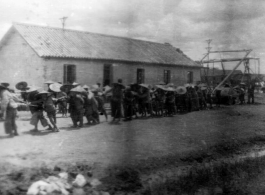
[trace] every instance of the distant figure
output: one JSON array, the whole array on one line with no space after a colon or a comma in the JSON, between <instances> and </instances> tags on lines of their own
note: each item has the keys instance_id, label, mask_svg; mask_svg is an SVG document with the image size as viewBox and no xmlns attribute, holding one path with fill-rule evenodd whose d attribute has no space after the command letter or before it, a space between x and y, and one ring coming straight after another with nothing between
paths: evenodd
<instances>
[{"instance_id":1,"label":"distant figure","mask_svg":"<svg viewBox=\"0 0 265 195\"><path fill-rule=\"evenodd\" d=\"M32 115L31 119L30 120L30 124L34 126L33 132L37 132L38 130L38 124L39 120L40 122L43 127L47 127L48 125L48 129L46 130L51 130L53 129L51 125L48 122L43 113L44 112L43 101L41 96L40 96L38 91L33 89L28 93L27 100L30 104L29 103L29 108Z\"/></svg>"},{"instance_id":2,"label":"distant figure","mask_svg":"<svg viewBox=\"0 0 265 195\"><path fill-rule=\"evenodd\" d=\"M73 127L83 127L83 118L85 110L84 109L84 99L81 94L82 92L75 91L71 91L70 95L71 95L69 103L69 112L71 115L71 116L73 123ZM79 125L78 124L79 121Z\"/></svg>"},{"instance_id":3,"label":"distant figure","mask_svg":"<svg viewBox=\"0 0 265 195\"><path fill-rule=\"evenodd\" d=\"M254 96L255 84L251 83L250 85L249 83L248 90L248 102L246 103L250 104L250 103L254 104Z\"/></svg>"},{"instance_id":4,"label":"distant figure","mask_svg":"<svg viewBox=\"0 0 265 195\"><path fill-rule=\"evenodd\" d=\"M10 99L12 99L16 102L17 102L21 101L14 95L16 94L12 94L8 89L8 88L0 84L0 104L2 115L2 119L5 120L6 114L7 105L8 105Z\"/></svg>"},{"instance_id":5,"label":"distant figure","mask_svg":"<svg viewBox=\"0 0 265 195\"><path fill-rule=\"evenodd\" d=\"M139 85L141 86L138 93L139 110L142 115L143 116L147 116L147 113L149 113L151 118L153 113L151 105L150 91L148 87L149 86L141 85L143 86Z\"/></svg>"},{"instance_id":6,"label":"distant figure","mask_svg":"<svg viewBox=\"0 0 265 195\"><path fill-rule=\"evenodd\" d=\"M102 92L101 83L97 83L98 87L98 92Z\"/></svg>"},{"instance_id":7,"label":"distant figure","mask_svg":"<svg viewBox=\"0 0 265 195\"><path fill-rule=\"evenodd\" d=\"M68 98L66 93L62 91L60 92L58 92L56 96L59 109L59 113L62 113L62 117L67 117L67 100Z\"/></svg>"},{"instance_id":8,"label":"distant figure","mask_svg":"<svg viewBox=\"0 0 265 195\"><path fill-rule=\"evenodd\" d=\"M123 89L125 88L123 84L121 79L118 79L118 83L113 83L113 87L108 90L107 90L103 93L106 94L110 92L112 92L111 103L111 108L113 120L111 121L114 122L116 118L117 120L118 118L117 122L119 122L121 117L122 117L122 105L123 93Z\"/></svg>"},{"instance_id":9,"label":"distant figure","mask_svg":"<svg viewBox=\"0 0 265 195\"><path fill-rule=\"evenodd\" d=\"M133 104L134 96L130 86L127 86L124 93L124 111L125 119L123 120L127 121L128 120L132 120L133 110Z\"/></svg>"},{"instance_id":10,"label":"distant figure","mask_svg":"<svg viewBox=\"0 0 265 195\"><path fill-rule=\"evenodd\" d=\"M48 117L50 122L53 126L53 129L52 130L56 132L59 132L59 130L56 124L56 110L54 102L55 101L57 100L53 97L52 93L48 93L43 95L42 96L44 111L47 113L47 117Z\"/></svg>"},{"instance_id":11,"label":"distant figure","mask_svg":"<svg viewBox=\"0 0 265 195\"><path fill-rule=\"evenodd\" d=\"M107 113L104 106L105 102L105 100L102 94L103 93L98 90L100 89L95 89L91 91L94 93L94 96L98 104L98 111L105 115L106 122L107 120L108 122L108 118Z\"/></svg>"},{"instance_id":12,"label":"distant figure","mask_svg":"<svg viewBox=\"0 0 265 195\"><path fill-rule=\"evenodd\" d=\"M239 96L240 104L244 104L245 102L245 90L242 88L240 88L239 91Z\"/></svg>"},{"instance_id":13,"label":"distant figure","mask_svg":"<svg viewBox=\"0 0 265 195\"><path fill-rule=\"evenodd\" d=\"M98 103L93 93L91 92L93 91L88 90L88 92L87 92L84 105L85 109L85 115L87 119L88 124L90 125L92 121L93 124L98 124L100 122L99 119L98 107Z\"/></svg>"},{"instance_id":14,"label":"distant figure","mask_svg":"<svg viewBox=\"0 0 265 195\"><path fill-rule=\"evenodd\" d=\"M18 136L16 121L17 113L17 109L19 105L26 105L21 103L17 103L12 99L10 99L7 105L6 112L6 119L4 123L5 130L6 134L9 134L11 136Z\"/></svg>"}]
</instances>

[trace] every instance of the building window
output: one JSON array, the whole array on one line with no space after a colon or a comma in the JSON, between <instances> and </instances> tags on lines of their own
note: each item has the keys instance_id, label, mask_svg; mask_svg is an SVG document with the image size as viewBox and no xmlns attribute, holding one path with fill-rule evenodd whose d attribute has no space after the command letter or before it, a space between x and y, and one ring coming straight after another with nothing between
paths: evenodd
<instances>
[{"instance_id":1,"label":"building window","mask_svg":"<svg viewBox=\"0 0 265 195\"><path fill-rule=\"evenodd\" d=\"M112 64L104 64L103 71L103 86L110 85L112 82Z\"/></svg>"},{"instance_id":2,"label":"building window","mask_svg":"<svg viewBox=\"0 0 265 195\"><path fill-rule=\"evenodd\" d=\"M188 71L187 74L187 83L193 83L193 72L192 71Z\"/></svg>"},{"instance_id":3,"label":"building window","mask_svg":"<svg viewBox=\"0 0 265 195\"><path fill-rule=\"evenodd\" d=\"M140 84L145 82L145 70L143 69L137 69L137 83Z\"/></svg>"},{"instance_id":4,"label":"building window","mask_svg":"<svg viewBox=\"0 0 265 195\"><path fill-rule=\"evenodd\" d=\"M64 67L64 83L72 83L76 81L76 66L74 65L65 64Z\"/></svg>"},{"instance_id":5,"label":"building window","mask_svg":"<svg viewBox=\"0 0 265 195\"><path fill-rule=\"evenodd\" d=\"M170 70L164 70L164 83L168 84L169 82L170 84L171 74Z\"/></svg>"}]
</instances>

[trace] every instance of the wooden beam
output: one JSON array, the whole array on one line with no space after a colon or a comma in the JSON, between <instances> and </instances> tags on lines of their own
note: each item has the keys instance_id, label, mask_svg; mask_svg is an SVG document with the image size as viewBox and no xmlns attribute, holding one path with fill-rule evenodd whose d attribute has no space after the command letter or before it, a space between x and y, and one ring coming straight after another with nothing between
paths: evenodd
<instances>
[{"instance_id":1,"label":"wooden beam","mask_svg":"<svg viewBox=\"0 0 265 195\"><path fill-rule=\"evenodd\" d=\"M200 62L203 64L209 63L224 62L230 62L237 61L241 61L242 58L227 58L225 59L218 59L208 60L210 61L206 60ZM259 60L259 58L255 58L249 57L247 58L245 58L245 60L249 60L254 59L255 60Z\"/></svg>"},{"instance_id":2,"label":"wooden beam","mask_svg":"<svg viewBox=\"0 0 265 195\"><path fill-rule=\"evenodd\" d=\"M209 51L209 53L221 53L234 52L248 52L253 50L224 50L222 51Z\"/></svg>"}]
</instances>

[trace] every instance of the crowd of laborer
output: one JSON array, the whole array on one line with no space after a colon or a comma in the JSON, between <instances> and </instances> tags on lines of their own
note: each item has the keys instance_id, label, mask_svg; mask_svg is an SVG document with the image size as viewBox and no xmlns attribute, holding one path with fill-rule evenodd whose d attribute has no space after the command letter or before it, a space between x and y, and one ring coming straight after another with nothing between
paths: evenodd
<instances>
[{"instance_id":1,"label":"crowd of laborer","mask_svg":"<svg viewBox=\"0 0 265 195\"><path fill-rule=\"evenodd\" d=\"M123 117L125 121L140 117L150 117L159 116L163 117L176 115L179 112L187 112L196 111L213 108L213 104L219 107L222 100L223 88L217 88L213 94L213 88L203 84L194 85L190 84L176 87L172 83L168 84L161 83L152 87L146 84L132 84L124 86L120 78L118 82L114 83L110 86L101 87L99 83L90 87L86 85L82 86L78 83L74 83L62 85L62 84L50 81L46 82L48 90L41 90L37 87L29 87L26 82L19 82L16 87L22 91L21 94L23 101L16 99L9 95L5 116L5 129L7 134L14 135L18 135L17 131L17 127L15 123L17 108L22 105L28 106L32 116L30 122L34 127L33 131L38 131L38 123L52 131L56 132L60 131L57 125L56 115L59 111L65 118L69 112L74 128L81 128L84 124L84 116L88 124L96 124L100 123L99 113L104 114L107 122L108 116L104 104L106 101L110 102L111 110L112 122L119 122ZM248 103L254 103L254 93L255 85L251 84L247 86L243 83L232 88L227 84L223 87L237 93L241 104L245 103L245 93L247 90L248 96ZM1 91L10 91L7 86L0 85Z\"/></svg>"}]
</instances>

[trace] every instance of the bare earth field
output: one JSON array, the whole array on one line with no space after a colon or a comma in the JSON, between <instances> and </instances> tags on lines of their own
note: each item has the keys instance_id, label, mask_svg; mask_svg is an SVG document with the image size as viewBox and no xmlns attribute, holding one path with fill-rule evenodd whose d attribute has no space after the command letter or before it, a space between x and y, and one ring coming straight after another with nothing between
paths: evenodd
<instances>
[{"instance_id":1,"label":"bare earth field","mask_svg":"<svg viewBox=\"0 0 265 195\"><path fill-rule=\"evenodd\" d=\"M194 155L203 152L211 155L215 160L222 156L213 154L213 148L227 142L238 143L248 143L239 145L242 149L238 148L234 153L239 154L252 150L258 150L263 148L263 142L250 144L246 141L256 137L265 136L265 107L264 94L257 94L257 103L253 105L242 105L224 106L210 110L198 111L185 114L180 114L173 117L151 118L144 118L116 124L107 123L101 115L101 123L93 126L84 126L83 128L75 129L71 128L72 123L70 118L61 118L58 113L58 126L61 132L55 133L43 129L39 124L41 132L35 133L29 131L34 127L29 124L30 112L19 112L19 118L17 121L19 136L11 138L5 135L2 121L0 125L0 163L1 167L0 172L0 177L4 176L21 169L45 166L52 167L61 164L87 163L92 167L94 176L100 178L104 177L106 168L116 166L124 166L128 164L139 164L152 161L155 163L162 159L166 159L172 157L179 160L174 161L174 166L181 166L186 165L192 162L189 158L190 154ZM165 163L164 168L171 165ZM229 149L227 153L232 153ZM225 150L222 151L225 156Z\"/></svg>"}]
</instances>

